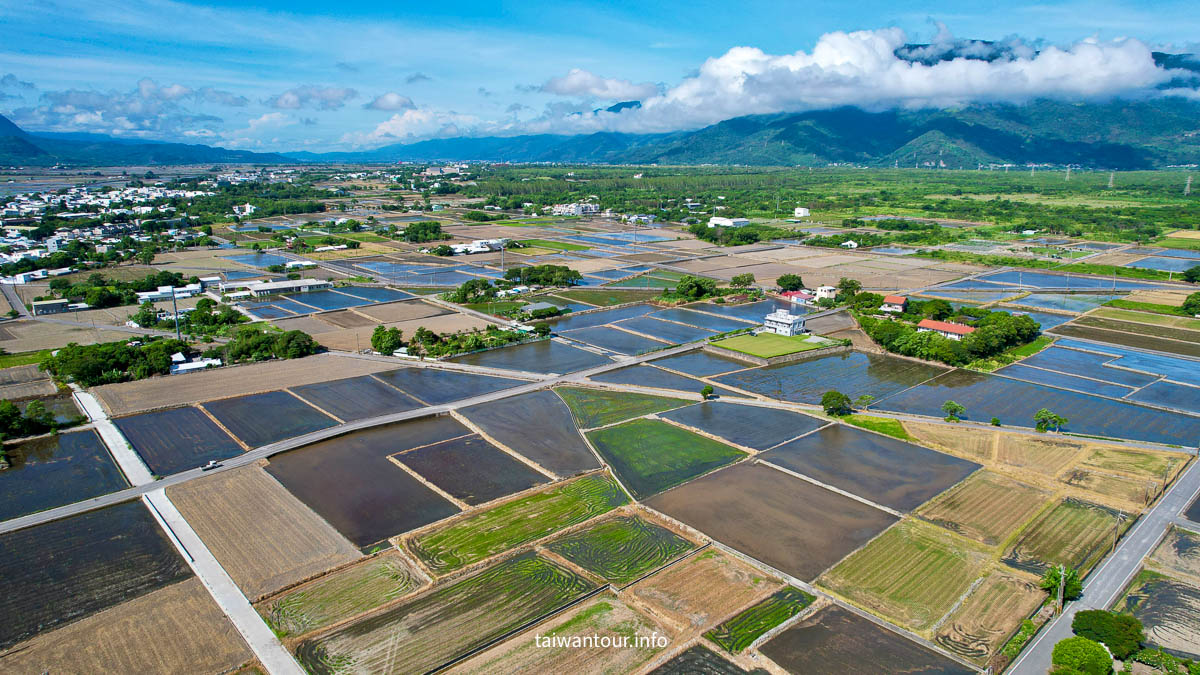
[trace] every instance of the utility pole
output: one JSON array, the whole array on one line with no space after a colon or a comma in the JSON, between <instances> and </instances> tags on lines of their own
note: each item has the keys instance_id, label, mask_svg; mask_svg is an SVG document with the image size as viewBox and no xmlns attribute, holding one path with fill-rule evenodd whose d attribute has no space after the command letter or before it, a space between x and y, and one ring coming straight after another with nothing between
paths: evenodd
<instances>
[{"instance_id":1,"label":"utility pole","mask_svg":"<svg viewBox=\"0 0 1200 675\"><path fill-rule=\"evenodd\" d=\"M1184 192L1184 196L1190 195L1192 180L1192 175L1188 174L1186 182Z\"/></svg>"},{"instance_id":2,"label":"utility pole","mask_svg":"<svg viewBox=\"0 0 1200 675\"><path fill-rule=\"evenodd\" d=\"M1114 186L1114 180L1115 172L1110 172L1109 180L1108 181L1107 188L1111 190Z\"/></svg>"},{"instance_id":3,"label":"utility pole","mask_svg":"<svg viewBox=\"0 0 1200 675\"><path fill-rule=\"evenodd\" d=\"M1070 180L1071 168L1069 165L1066 170L1066 174L1065 179L1068 183Z\"/></svg>"},{"instance_id":4,"label":"utility pole","mask_svg":"<svg viewBox=\"0 0 1200 675\"><path fill-rule=\"evenodd\" d=\"M1115 521L1114 528L1114 533L1112 549L1110 553L1115 551L1116 546L1119 533L1119 528L1120 524L1126 517L1123 513L1119 511Z\"/></svg>"},{"instance_id":5,"label":"utility pole","mask_svg":"<svg viewBox=\"0 0 1200 675\"><path fill-rule=\"evenodd\" d=\"M176 299L175 288L172 286L172 298L174 318L177 340L181 341L179 323L179 314Z\"/></svg>"},{"instance_id":6,"label":"utility pole","mask_svg":"<svg viewBox=\"0 0 1200 675\"><path fill-rule=\"evenodd\" d=\"M1063 610L1063 600L1065 581L1065 572L1064 567L1061 563L1059 566L1059 581L1057 595L1057 609L1059 614L1061 614Z\"/></svg>"}]
</instances>

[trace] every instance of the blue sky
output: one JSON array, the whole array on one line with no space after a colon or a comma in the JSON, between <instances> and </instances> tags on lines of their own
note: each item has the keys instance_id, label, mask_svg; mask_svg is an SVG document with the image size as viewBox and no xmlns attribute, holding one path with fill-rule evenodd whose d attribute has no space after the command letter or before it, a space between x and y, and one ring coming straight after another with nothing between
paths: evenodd
<instances>
[{"instance_id":1,"label":"blue sky","mask_svg":"<svg viewBox=\"0 0 1200 675\"><path fill-rule=\"evenodd\" d=\"M600 130L647 132L694 128L743 113L800 110L848 104L872 108L952 105L977 100L1021 100L1045 95L1081 98L1146 94L1169 77L1147 64L1149 50L1192 51L1200 28L1200 15L1185 2L831 2L574 2L335 3L305 1L247 4L236 2L0 0L4 39L0 43L0 111L29 130L91 132L264 150L349 149L463 134L578 133ZM902 43L932 41L962 47L961 39L1003 40L1014 47L1004 63L947 63L927 68L893 60L890 52ZM644 108L618 114L593 112L620 100L645 100Z\"/></svg>"}]
</instances>

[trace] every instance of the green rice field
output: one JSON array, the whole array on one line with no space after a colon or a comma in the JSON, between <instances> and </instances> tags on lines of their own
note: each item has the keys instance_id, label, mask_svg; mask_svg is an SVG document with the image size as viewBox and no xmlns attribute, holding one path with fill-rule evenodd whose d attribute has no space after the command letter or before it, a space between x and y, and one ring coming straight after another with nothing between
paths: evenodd
<instances>
[{"instance_id":1,"label":"green rice field","mask_svg":"<svg viewBox=\"0 0 1200 675\"><path fill-rule=\"evenodd\" d=\"M694 544L666 529L637 517L620 516L604 520L589 527L551 542L547 548L612 583L619 585L627 584L694 548Z\"/></svg>"},{"instance_id":2,"label":"green rice field","mask_svg":"<svg viewBox=\"0 0 1200 675\"><path fill-rule=\"evenodd\" d=\"M680 484L744 457L745 453L719 442L661 421L644 419L636 419L628 422L587 433L588 438L613 469L619 478L637 498L644 498Z\"/></svg>"},{"instance_id":3,"label":"green rice field","mask_svg":"<svg viewBox=\"0 0 1200 675\"><path fill-rule=\"evenodd\" d=\"M815 596L789 586L778 591L762 601L748 608L705 633L705 637L732 654L743 651L764 634L800 613L815 601Z\"/></svg>"},{"instance_id":4,"label":"green rice field","mask_svg":"<svg viewBox=\"0 0 1200 675\"><path fill-rule=\"evenodd\" d=\"M605 426L631 418L667 410L687 405L692 402L686 400L642 394L621 392L597 389L570 387L559 387L554 390L570 409L574 418L581 429L587 429Z\"/></svg>"},{"instance_id":5,"label":"green rice field","mask_svg":"<svg viewBox=\"0 0 1200 675\"><path fill-rule=\"evenodd\" d=\"M772 333L760 333L756 335L741 335L714 342L714 346L762 358L769 358L816 349L828 345L818 342L812 341L806 336L785 336Z\"/></svg>"}]
</instances>

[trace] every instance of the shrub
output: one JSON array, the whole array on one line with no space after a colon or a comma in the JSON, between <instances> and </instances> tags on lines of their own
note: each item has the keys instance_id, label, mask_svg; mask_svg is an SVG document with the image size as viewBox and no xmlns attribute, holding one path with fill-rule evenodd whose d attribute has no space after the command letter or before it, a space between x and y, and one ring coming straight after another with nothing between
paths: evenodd
<instances>
[{"instance_id":1,"label":"shrub","mask_svg":"<svg viewBox=\"0 0 1200 675\"><path fill-rule=\"evenodd\" d=\"M1130 615L1100 610L1085 610L1077 613L1072 622L1072 629L1075 634L1105 644L1116 658L1124 660L1137 651L1145 637L1142 624L1137 618Z\"/></svg>"},{"instance_id":2,"label":"shrub","mask_svg":"<svg viewBox=\"0 0 1200 675\"><path fill-rule=\"evenodd\" d=\"M1076 636L1059 642L1054 648L1052 655L1052 663L1056 668L1054 672L1059 672L1057 668L1066 668L1070 672L1078 672L1090 675L1107 675L1112 672L1112 659L1102 645L1088 638Z\"/></svg>"},{"instance_id":3,"label":"shrub","mask_svg":"<svg viewBox=\"0 0 1200 675\"><path fill-rule=\"evenodd\" d=\"M821 399L821 404L824 410L827 414L836 416L848 414L852 411L852 403L850 398L846 394L832 390L824 393Z\"/></svg>"}]
</instances>

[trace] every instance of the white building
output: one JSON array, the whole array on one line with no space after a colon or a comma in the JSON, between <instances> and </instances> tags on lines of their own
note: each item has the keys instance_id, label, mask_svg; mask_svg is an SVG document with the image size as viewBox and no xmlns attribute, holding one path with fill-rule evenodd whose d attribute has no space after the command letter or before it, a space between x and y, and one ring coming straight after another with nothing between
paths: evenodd
<instances>
[{"instance_id":1,"label":"white building","mask_svg":"<svg viewBox=\"0 0 1200 675\"><path fill-rule=\"evenodd\" d=\"M976 328L966 325L929 319L924 319L917 324L917 332L934 332L947 338L957 341L974 332Z\"/></svg>"},{"instance_id":2,"label":"white building","mask_svg":"<svg viewBox=\"0 0 1200 675\"><path fill-rule=\"evenodd\" d=\"M179 287L165 286L159 286L156 291L140 292L137 293L139 303L149 301L153 302L175 299L189 298L202 292L202 285L199 283Z\"/></svg>"},{"instance_id":3,"label":"white building","mask_svg":"<svg viewBox=\"0 0 1200 675\"><path fill-rule=\"evenodd\" d=\"M331 288L333 284L329 281L314 279L301 279L297 280L290 280L270 282L251 282L247 288L252 296L259 297L281 293L300 292L307 292Z\"/></svg>"},{"instance_id":4,"label":"white building","mask_svg":"<svg viewBox=\"0 0 1200 675\"><path fill-rule=\"evenodd\" d=\"M709 219L708 224L709 227L743 227L751 224L748 218L731 218L715 216Z\"/></svg>"},{"instance_id":5,"label":"white building","mask_svg":"<svg viewBox=\"0 0 1200 675\"><path fill-rule=\"evenodd\" d=\"M858 244L852 240L848 240L841 243L840 246L844 248L850 249L854 249L858 248Z\"/></svg>"},{"instance_id":6,"label":"white building","mask_svg":"<svg viewBox=\"0 0 1200 675\"><path fill-rule=\"evenodd\" d=\"M552 207L552 215L559 216L579 216L597 214L600 212L599 205L588 203L573 203L569 204L557 204Z\"/></svg>"},{"instance_id":7,"label":"white building","mask_svg":"<svg viewBox=\"0 0 1200 675\"><path fill-rule=\"evenodd\" d=\"M817 300L828 299L835 299L837 295L837 288L833 286L821 286L816 289L815 296Z\"/></svg>"},{"instance_id":8,"label":"white building","mask_svg":"<svg viewBox=\"0 0 1200 675\"><path fill-rule=\"evenodd\" d=\"M794 336L804 333L805 320L803 315L794 315L787 311L781 309L766 315L764 322L764 331L780 335L789 336Z\"/></svg>"},{"instance_id":9,"label":"white building","mask_svg":"<svg viewBox=\"0 0 1200 675\"><path fill-rule=\"evenodd\" d=\"M885 297L880 309L884 313L902 313L906 310L907 302L907 297L896 295L889 295Z\"/></svg>"},{"instance_id":10,"label":"white building","mask_svg":"<svg viewBox=\"0 0 1200 675\"><path fill-rule=\"evenodd\" d=\"M237 205L233 207L234 215L240 217L249 217L259 208L251 204L247 203L242 205Z\"/></svg>"},{"instance_id":11,"label":"white building","mask_svg":"<svg viewBox=\"0 0 1200 675\"><path fill-rule=\"evenodd\" d=\"M803 207L794 207L794 217L797 218L810 217L810 209Z\"/></svg>"}]
</instances>

